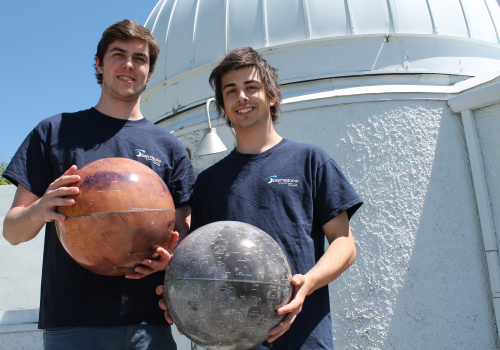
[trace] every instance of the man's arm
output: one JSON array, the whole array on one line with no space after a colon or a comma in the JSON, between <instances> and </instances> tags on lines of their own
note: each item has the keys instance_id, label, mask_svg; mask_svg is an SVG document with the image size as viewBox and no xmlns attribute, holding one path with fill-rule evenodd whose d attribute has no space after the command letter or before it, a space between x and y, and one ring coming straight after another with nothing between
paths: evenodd
<instances>
[{"instance_id":1,"label":"man's arm","mask_svg":"<svg viewBox=\"0 0 500 350\"><path fill-rule=\"evenodd\" d=\"M329 243L329 246L326 252L313 268L304 276L308 281L310 287L308 295L331 282L340 276L355 260L357 253L352 232L350 228L347 212L344 212L328 222L323 226L323 230Z\"/></svg>"},{"instance_id":2,"label":"man's arm","mask_svg":"<svg viewBox=\"0 0 500 350\"><path fill-rule=\"evenodd\" d=\"M3 235L8 242L14 245L31 240L37 235L45 223L56 220L65 221L65 216L54 211L57 206L70 206L74 204L74 199L62 198L65 196L77 194L79 190L77 187L65 187L80 180L80 176L75 175L77 170L76 166L72 166L58 179L51 183L43 196L39 197L28 190L21 185L18 185L13 202L12 206L5 218L3 226Z\"/></svg>"},{"instance_id":3,"label":"man's arm","mask_svg":"<svg viewBox=\"0 0 500 350\"><path fill-rule=\"evenodd\" d=\"M325 253L312 269L304 275L299 274L292 276L292 284L294 289L292 302L278 309L278 314L288 314L284 320L277 326L270 331L268 342L274 341L288 330L301 310L306 297L315 291L331 282L340 276L354 261L356 257L356 249L349 223L347 213L344 212L328 222L323 226L323 230L330 245Z\"/></svg>"}]
</instances>

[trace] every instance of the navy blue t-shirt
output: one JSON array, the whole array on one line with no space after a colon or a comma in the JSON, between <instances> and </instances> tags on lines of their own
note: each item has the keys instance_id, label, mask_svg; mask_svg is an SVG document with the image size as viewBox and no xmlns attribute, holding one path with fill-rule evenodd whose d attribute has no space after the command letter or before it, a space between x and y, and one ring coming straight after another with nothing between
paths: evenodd
<instances>
[{"instance_id":1,"label":"navy blue t-shirt","mask_svg":"<svg viewBox=\"0 0 500 350\"><path fill-rule=\"evenodd\" d=\"M87 110L74 113L64 113L45 119L34 128L19 148L3 175L16 185L20 184L39 197L43 196L49 184L59 177L74 163L79 168L93 161L108 157L121 157L133 159L150 167L164 180L172 195L176 207L189 203L195 176L188 154L180 142L168 132L145 119L129 121L109 117L92 108ZM159 272L138 280L129 280L122 276L105 276L94 274L74 262L61 245L57 235L54 222L46 224L41 292L39 328L86 326L116 326L146 323L157 324L166 324L162 311L158 306L158 297L155 293L156 286L163 284L164 272Z\"/></svg>"},{"instance_id":2,"label":"navy blue t-shirt","mask_svg":"<svg viewBox=\"0 0 500 350\"><path fill-rule=\"evenodd\" d=\"M230 220L245 222L258 227L274 238L283 249L288 258L293 274L305 274L312 268L323 254L325 249L325 238L322 226L346 210L349 219L361 205L362 201L337 164L325 151L314 145L283 139L279 144L260 154L241 154L234 149L228 156L204 171L198 176L191 201L192 209L192 230L212 222ZM257 348L292 349L333 349L333 341L328 286L319 289L306 298L302 311L287 332L271 344L265 343Z\"/></svg>"}]
</instances>

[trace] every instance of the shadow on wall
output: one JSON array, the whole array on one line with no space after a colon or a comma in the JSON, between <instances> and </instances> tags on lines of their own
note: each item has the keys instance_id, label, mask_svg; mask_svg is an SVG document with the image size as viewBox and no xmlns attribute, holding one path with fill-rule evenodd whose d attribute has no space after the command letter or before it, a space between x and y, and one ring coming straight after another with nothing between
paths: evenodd
<instances>
[{"instance_id":1,"label":"shadow on wall","mask_svg":"<svg viewBox=\"0 0 500 350\"><path fill-rule=\"evenodd\" d=\"M408 344L417 344L427 349L452 349L465 348L498 349L497 335L485 256L470 169L468 156L459 115L452 115L447 109L441 119L431 171L413 244L409 251L405 274L401 276L402 283L396 296L393 314L384 347L388 349L408 347ZM412 235L411 230L402 234Z\"/></svg>"}]
</instances>

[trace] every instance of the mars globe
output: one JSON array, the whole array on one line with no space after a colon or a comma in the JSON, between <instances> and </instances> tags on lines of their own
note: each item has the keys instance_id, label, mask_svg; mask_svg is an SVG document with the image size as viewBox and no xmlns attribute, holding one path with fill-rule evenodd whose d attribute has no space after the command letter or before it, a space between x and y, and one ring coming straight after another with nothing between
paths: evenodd
<instances>
[{"instance_id":1,"label":"mars globe","mask_svg":"<svg viewBox=\"0 0 500 350\"><path fill-rule=\"evenodd\" d=\"M175 207L170 193L164 182L155 172L145 165L134 160L123 158L104 158L88 164L80 169L77 174L82 178L76 185L81 191L73 197L76 203L70 207L58 207L57 211L65 215L67 219L62 222L56 221L56 226L60 241L65 249L76 262L93 272L104 275L122 275L130 272L146 258L156 258L156 247L168 247L175 220Z\"/></svg>"},{"instance_id":2,"label":"mars globe","mask_svg":"<svg viewBox=\"0 0 500 350\"><path fill-rule=\"evenodd\" d=\"M252 225L233 221L221 221L209 224L199 228L186 237L176 248L165 275L165 298L171 315L178 328L190 339L201 346L211 349L248 349L264 341L269 336L269 331L284 318L276 313L277 308L287 303L291 295L291 272L285 255L276 241L263 231Z\"/></svg>"}]
</instances>

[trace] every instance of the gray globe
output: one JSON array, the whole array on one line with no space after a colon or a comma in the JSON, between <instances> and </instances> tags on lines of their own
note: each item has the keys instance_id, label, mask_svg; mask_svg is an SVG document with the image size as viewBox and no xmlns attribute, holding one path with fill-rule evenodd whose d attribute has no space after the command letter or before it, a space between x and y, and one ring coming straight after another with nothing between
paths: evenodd
<instances>
[{"instance_id":1,"label":"gray globe","mask_svg":"<svg viewBox=\"0 0 500 350\"><path fill-rule=\"evenodd\" d=\"M286 257L279 245L266 233L253 225L232 221L221 221L205 225L194 231L183 240L175 250L165 275L165 298L171 315L178 328L192 341L206 348L219 350L230 349L248 349L261 343L267 338L270 330L284 318L276 313L277 308L287 303L291 296L291 271Z\"/></svg>"}]
</instances>

